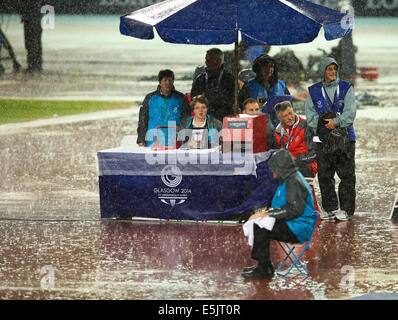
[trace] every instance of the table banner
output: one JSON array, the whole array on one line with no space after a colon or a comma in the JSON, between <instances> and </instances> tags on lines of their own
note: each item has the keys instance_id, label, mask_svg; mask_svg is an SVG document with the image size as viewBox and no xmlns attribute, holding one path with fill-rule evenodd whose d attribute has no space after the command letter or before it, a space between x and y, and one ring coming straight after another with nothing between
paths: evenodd
<instances>
[{"instance_id":1,"label":"table banner","mask_svg":"<svg viewBox=\"0 0 398 320\"><path fill-rule=\"evenodd\" d=\"M155 164L156 169L151 168L144 158L145 152L138 153L123 152L120 148L98 152L99 170L99 179L101 218L116 218L127 219L133 217L139 217L184 220L201 220L214 219L239 214L252 209L269 205L278 184L267 165L270 152L248 156L251 166L250 173L235 172L233 171L243 167L235 163L227 164L222 163L201 165L189 163L184 165L178 162L174 164ZM148 175L146 171L138 171L147 168L153 175ZM222 160L223 154L217 153Z\"/></svg>"}]
</instances>

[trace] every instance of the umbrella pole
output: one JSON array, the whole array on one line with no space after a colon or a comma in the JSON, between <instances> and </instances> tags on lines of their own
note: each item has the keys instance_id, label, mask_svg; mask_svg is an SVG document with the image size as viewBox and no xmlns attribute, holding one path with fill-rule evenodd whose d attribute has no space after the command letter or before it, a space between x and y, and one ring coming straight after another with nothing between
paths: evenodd
<instances>
[{"instance_id":1,"label":"umbrella pole","mask_svg":"<svg viewBox=\"0 0 398 320\"><path fill-rule=\"evenodd\" d=\"M238 79L239 65L239 61L238 42L238 36L235 41L234 54L234 76L235 80L234 93L234 105L233 110L234 114L238 113Z\"/></svg>"}]
</instances>

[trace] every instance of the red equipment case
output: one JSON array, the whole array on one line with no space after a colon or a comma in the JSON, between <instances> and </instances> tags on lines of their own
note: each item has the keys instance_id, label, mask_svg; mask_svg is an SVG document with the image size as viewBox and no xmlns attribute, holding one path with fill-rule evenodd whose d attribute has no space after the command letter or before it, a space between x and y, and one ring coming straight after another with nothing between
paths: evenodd
<instances>
[{"instance_id":1,"label":"red equipment case","mask_svg":"<svg viewBox=\"0 0 398 320\"><path fill-rule=\"evenodd\" d=\"M223 142L222 147L222 152L246 152L255 153L264 152L268 150L266 130L266 115L261 115L254 117L239 117L239 115L235 115L233 116L228 116L223 118L223 129L222 138Z\"/></svg>"}]
</instances>

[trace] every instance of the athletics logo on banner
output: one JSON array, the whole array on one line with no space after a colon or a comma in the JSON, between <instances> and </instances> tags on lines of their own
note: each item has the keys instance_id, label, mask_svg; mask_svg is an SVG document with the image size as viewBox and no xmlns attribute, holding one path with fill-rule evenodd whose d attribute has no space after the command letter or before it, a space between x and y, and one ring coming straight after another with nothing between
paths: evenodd
<instances>
[{"instance_id":1,"label":"athletics logo on banner","mask_svg":"<svg viewBox=\"0 0 398 320\"><path fill-rule=\"evenodd\" d=\"M166 187L158 188L154 188L154 192L162 202L173 207L180 204L184 203L187 199L189 194L191 193L191 189L183 188L176 188L182 181L182 175L180 169L175 165L166 165L161 172L161 179Z\"/></svg>"}]
</instances>

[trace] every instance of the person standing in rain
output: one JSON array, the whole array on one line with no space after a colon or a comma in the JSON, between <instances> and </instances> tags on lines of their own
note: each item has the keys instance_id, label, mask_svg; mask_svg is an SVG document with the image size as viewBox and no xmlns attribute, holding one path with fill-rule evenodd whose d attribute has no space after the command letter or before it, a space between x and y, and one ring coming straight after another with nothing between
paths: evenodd
<instances>
[{"instance_id":1,"label":"person standing in rain","mask_svg":"<svg viewBox=\"0 0 398 320\"><path fill-rule=\"evenodd\" d=\"M323 80L309 87L309 95L306 101L305 110L308 126L314 129L320 138L316 146L318 170L318 177L324 212L321 212L321 219L325 220L332 219L343 221L349 220L354 215L356 194L355 186L356 182L355 167L355 143L356 139L353 124L356 114L355 92L351 83L340 79L338 74L339 66L333 58L327 57L321 60L320 69ZM336 194L334 177L336 173L341 180L338 187L338 195Z\"/></svg>"},{"instance_id":2,"label":"person standing in rain","mask_svg":"<svg viewBox=\"0 0 398 320\"><path fill-rule=\"evenodd\" d=\"M0 75L4 73L5 71L5 69L1 63L1 52L3 39L1 29L0 30Z\"/></svg>"},{"instance_id":3,"label":"person standing in rain","mask_svg":"<svg viewBox=\"0 0 398 320\"><path fill-rule=\"evenodd\" d=\"M167 69L159 71L158 76L158 80L159 84L156 90L146 95L139 112L139 119L137 131L137 144L141 147L150 146L154 143L156 135L156 130L157 126L162 126L166 127L173 123L173 126L179 126L181 120L190 116L190 109L188 100L185 95L174 88L174 71ZM160 143L167 145L171 145L175 143L175 137L170 135L172 141L161 139ZM162 131L168 139L169 130L162 130Z\"/></svg>"},{"instance_id":4,"label":"person standing in rain","mask_svg":"<svg viewBox=\"0 0 398 320\"><path fill-rule=\"evenodd\" d=\"M222 122L224 117L233 114L234 96L234 76L224 68L224 54L219 48L213 48L206 51L205 62L206 66L205 70L194 79L191 90L191 97L194 97L203 94L205 95L209 102L208 114L215 117L217 119Z\"/></svg>"},{"instance_id":5,"label":"person standing in rain","mask_svg":"<svg viewBox=\"0 0 398 320\"><path fill-rule=\"evenodd\" d=\"M42 72L42 40L41 42L42 33L41 18L42 20L41 8L44 4L44 1L38 0L29 0L20 4L20 12L24 26L25 45L27 53L27 69L24 71L29 73L36 72Z\"/></svg>"},{"instance_id":6,"label":"person standing in rain","mask_svg":"<svg viewBox=\"0 0 398 320\"><path fill-rule=\"evenodd\" d=\"M10 12L21 14L21 22L23 23L25 48L27 53L27 67L24 72L29 73L38 72L42 72L42 33L41 18L42 20L41 8L46 3L42 0L10 1L10 0L6 1L2 0L2 5ZM11 60L12 58L14 72L19 72L21 67L17 60L9 41L2 32L3 44L6 50L8 50Z\"/></svg>"}]
</instances>

